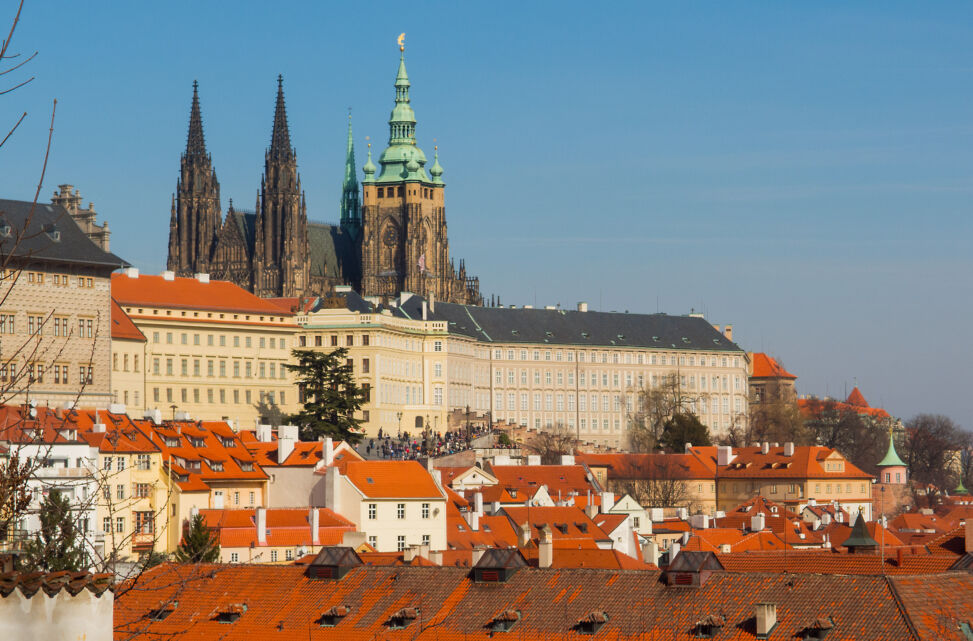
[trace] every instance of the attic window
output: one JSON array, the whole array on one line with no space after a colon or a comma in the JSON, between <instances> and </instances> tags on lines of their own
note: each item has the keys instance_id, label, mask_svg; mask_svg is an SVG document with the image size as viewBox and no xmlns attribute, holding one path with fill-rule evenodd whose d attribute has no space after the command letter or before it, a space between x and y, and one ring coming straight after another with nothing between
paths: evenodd
<instances>
[{"instance_id":1,"label":"attic window","mask_svg":"<svg viewBox=\"0 0 973 641\"><path fill-rule=\"evenodd\" d=\"M161 621L165 619L174 612L174 610L178 604L178 601L162 605L158 608L149 611L147 618L153 621Z\"/></svg>"},{"instance_id":2,"label":"attic window","mask_svg":"<svg viewBox=\"0 0 973 641\"><path fill-rule=\"evenodd\" d=\"M725 624L725 620L722 616L712 615L708 615L696 623L694 627L694 634L695 638L702 638L707 639L716 637L720 630Z\"/></svg>"},{"instance_id":3,"label":"attic window","mask_svg":"<svg viewBox=\"0 0 973 641\"><path fill-rule=\"evenodd\" d=\"M622 334L618 334L617 337L620 340L625 340L625 336Z\"/></svg>"},{"instance_id":4,"label":"attic window","mask_svg":"<svg viewBox=\"0 0 973 641\"><path fill-rule=\"evenodd\" d=\"M335 606L323 612L317 621L321 627L334 627L339 623L341 619L348 615L351 611L351 607L347 605Z\"/></svg>"},{"instance_id":5,"label":"attic window","mask_svg":"<svg viewBox=\"0 0 973 641\"><path fill-rule=\"evenodd\" d=\"M231 604L218 611L212 619L217 622L230 624L237 621L247 609L246 604Z\"/></svg>"},{"instance_id":6,"label":"attic window","mask_svg":"<svg viewBox=\"0 0 973 641\"><path fill-rule=\"evenodd\" d=\"M608 622L609 617L605 611L596 611L588 614L581 618L575 626L577 631L582 634L596 634L603 625Z\"/></svg>"},{"instance_id":7,"label":"attic window","mask_svg":"<svg viewBox=\"0 0 973 641\"><path fill-rule=\"evenodd\" d=\"M254 470L252 462L239 462L239 465L242 471L247 472L251 472Z\"/></svg>"},{"instance_id":8,"label":"attic window","mask_svg":"<svg viewBox=\"0 0 973 641\"><path fill-rule=\"evenodd\" d=\"M11 236L12 232L12 228L6 220L0 220L0 237L6 238Z\"/></svg>"},{"instance_id":9,"label":"attic window","mask_svg":"<svg viewBox=\"0 0 973 641\"><path fill-rule=\"evenodd\" d=\"M388 622L389 628L395 630L403 629L409 626L413 621L417 619L420 612L419 608L403 608L391 616Z\"/></svg>"},{"instance_id":10,"label":"attic window","mask_svg":"<svg viewBox=\"0 0 973 641\"><path fill-rule=\"evenodd\" d=\"M218 461L210 461L209 466L213 472L223 472L224 468L223 463Z\"/></svg>"},{"instance_id":11,"label":"attic window","mask_svg":"<svg viewBox=\"0 0 973 641\"><path fill-rule=\"evenodd\" d=\"M825 639L834 627L834 622L832 617L822 617L815 620L804 629L801 634L801 638L807 640L818 640Z\"/></svg>"},{"instance_id":12,"label":"attic window","mask_svg":"<svg viewBox=\"0 0 973 641\"><path fill-rule=\"evenodd\" d=\"M682 337L682 342L686 344L688 344L691 342L689 338L687 337Z\"/></svg>"},{"instance_id":13,"label":"attic window","mask_svg":"<svg viewBox=\"0 0 973 641\"><path fill-rule=\"evenodd\" d=\"M516 329L512 329L511 332L512 335L519 335L519 331Z\"/></svg>"},{"instance_id":14,"label":"attic window","mask_svg":"<svg viewBox=\"0 0 973 641\"><path fill-rule=\"evenodd\" d=\"M585 523L575 523L576 527L583 533L587 533L588 531L588 525Z\"/></svg>"},{"instance_id":15,"label":"attic window","mask_svg":"<svg viewBox=\"0 0 973 641\"><path fill-rule=\"evenodd\" d=\"M555 526L561 533L562 534L566 535L568 532L568 525L563 523L557 523L559 524L555 524Z\"/></svg>"},{"instance_id":16,"label":"attic window","mask_svg":"<svg viewBox=\"0 0 973 641\"><path fill-rule=\"evenodd\" d=\"M719 345L720 343L720 341L721 340L713 338L713 343Z\"/></svg>"},{"instance_id":17,"label":"attic window","mask_svg":"<svg viewBox=\"0 0 973 641\"><path fill-rule=\"evenodd\" d=\"M582 331L582 337L586 339L590 338L590 334L587 332Z\"/></svg>"},{"instance_id":18,"label":"attic window","mask_svg":"<svg viewBox=\"0 0 973 641\"><path fill-rule=\"evenodd\" d=\"M491 633L503 632L507 632L513 628L516 623L520 620L521 615L519 610L505 610L496 616L488 625Z\"/></svg>"},{"instance_id":19,"label":"attic window","mask_svg":"<svg viewBox=\"0 0 973 641\"><path fill-rule=\"evenodd\" d=\"M47 234L50 239L54 242L60 242L61 238L61 234L54 223L50 223L43 226L42 231Z\"/></svg>"}]
</instances>

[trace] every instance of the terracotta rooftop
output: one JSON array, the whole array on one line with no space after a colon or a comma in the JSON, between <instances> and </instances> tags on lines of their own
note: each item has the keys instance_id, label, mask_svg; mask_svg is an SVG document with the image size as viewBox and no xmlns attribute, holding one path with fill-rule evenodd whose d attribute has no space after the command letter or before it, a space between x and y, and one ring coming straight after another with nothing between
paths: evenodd
<instances>
[{"instance_id":1,"label":"terracotta rooftop","mask_svg":"<svg viewBox=\"0 0 973 641\"><path fill-rule=\"evenodd\" d=\"M443 499L444 495L427 470L416 461L386 461L349 461L346 466L345 475L364 496L370 498L424 498Z\"/></svg>"},{"instance_id":2,"label":"terracotta rooftop","mask_svg":"<svg viewBox=\"0 0 973 641\"><path fill-rule=\"evenodd\" d=\"M754 573L712 572L701 586L689 588L665 585L658 571L514 568L505 582L474 582L469 569L453 567L355 566L338 580L308 579L306 566L209 565L177 566L166 564L149 569L135 586L115 600L116 639L138 632L157 638L187 640L248 637L287 640L330 638L364 641L376 638L429 641L489 640L495 634L489 624L507 611L519 611L510 639L579 639L578 621L591 620L603 623L596 636L614 641L689 638L698 622L707 617L724 624L717 639L754 641L755 635L754 607L759 602L775 603L777 622L772 639L802 639L817 620L833 620L832 638L895 641L917 638L912 631L935 625L935 620L965 620L973 609L973 573L962 572L914 577L890 577L849 574ZM246 606L232 623L223 623L205 615L234 603ZM177 603L161 621L150 616L160 602ZM937 639L933 630L923 638Z\"/></svg>"},{"instance_id":3,"label":"terracotta rooftop","mask_svg":"<svg viewBox=\"0 0 973 641\"><path fill-rule=\"evenodd\" d=\"M345 532L353 532L357 529L352 522L327 508L312 508L318 511L319 524L318 541L314 543L311 531L309 509L270 508L266 510L266 522L267 532L266 543L259 543L257 534L254 509L200 509L206 526L217 531L221 548L268 547L285 547L321 545L326 546L341 545Z\"/></svg>"},{"instance_id":4,"label":"terracotta rooftop","mask_svg":"<svg viewBox=\"0 0 973 641\"><path fill-rule=\"evenodd\" d=\"M204 283L194 278L176 277L169 281L162 276L150 275L129 276L123 273L115 273L111 279L112 296L121 306L138 306L189 309L261 314L289 320L293 313L283 309L278 305L258 297L228 281L213 280Z\"/></svg>"},{"instance_id":5,"label":"terracotta rooftop","mask_svg":"<svg viewBox=\"0 0 973 641\"><path fill-rule=\"evenodd\" d=\"M79 572L61 571L48 573L40 572L14 572L0 573L0 597L4 598L9 597L14 590L19 590L27 599L32 597L42 589L47 596L53 597L63 590L73 596L86 589L98 596L113 588L113 574L94 574L87 572Z\"/></svg>"},{"instance_id":6,"label":"terracotta rooftop","mask_svg":"<svg viewBox=\"0 0 973 641\"><path fill-rule=\"evenodd\" d=\"M796 379L797 377L784 369L775 359L764 353L752 353L752 378L779 378Z\"/></svg>"},{"instance_id":7,"label":"terracotta rooftop","mask_svg":"<svg viewBox=\"0 0 973 641\"><path fill-rule=\"evenodd\" d=\"M129 340L146 341L144 334L140 331L113 297L111 300L111 338L115 340Z\"/></svg>"}]
</instances>

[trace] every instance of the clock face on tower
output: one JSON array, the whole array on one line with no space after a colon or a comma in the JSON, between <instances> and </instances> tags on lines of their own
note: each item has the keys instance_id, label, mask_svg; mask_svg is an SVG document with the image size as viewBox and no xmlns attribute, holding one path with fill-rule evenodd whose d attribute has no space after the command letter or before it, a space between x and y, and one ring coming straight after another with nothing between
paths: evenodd
<instances>
[{"instance_id":1,"label":"clock face on tower","mask_svg":"<svg viewBox=\"0 0 973 641\"><path fill-rule=\"evenodd\" d=\"M388 227L385 232L383 236L383 241L385 245L391 247L395 245L397 241L397 230L393 227Z\"/></svg>"}]
</instances>

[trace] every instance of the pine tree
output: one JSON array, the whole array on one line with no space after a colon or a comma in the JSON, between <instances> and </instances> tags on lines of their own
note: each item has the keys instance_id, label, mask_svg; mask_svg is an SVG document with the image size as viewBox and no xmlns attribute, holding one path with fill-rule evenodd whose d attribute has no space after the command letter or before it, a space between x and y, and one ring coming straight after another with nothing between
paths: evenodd
<instances>
[{"instance_id":1,"label":"pine tree","mask_svg":"<svg viewBox=\"0 0 973 641\"><path fill-rule=\"evenodd\" d=\"M220 547L216 534L205 525L202 514L197 513L192 519L175 554L176 561L187 563L213 563L219 561L220 553Z\"/></svg>"},{"instance_id":2,"label":"pine tree","mask_svg":"<svg viewBox=\"0 0 973 641\"><path fill-rule=\"evenodd\" d=\"M300 427L301 437L305 440L315 440L327 436L356 444L360 439L359 426L362 421L354 416L368 399L368 392L355 383L352 366L346 362L347 352L346 348L339 348L328 354L311 350L293 350L292 354L299 364L284 366L296 373L303 403L303 410L289 418Z\"/></svg>"},{"instance_id":3,"label":"pine tree","mask_svg":"<svg viewBox=\"0 0 973 641\"><path fill-rule=\"evenodd\" d=\"M70 500L56 491L51 491L41 504L39 513L40 529L35 538L27 543L25 551L24 565L26 569L36 571L78 571L86 567L82 535L72 513Z\"/></svg>"},{"instance_id":4,"label":"pine tree","mask_svg":"<svg viewBox=\"0 0 973 641\"><path fill-rule=\"evenodd\" d=\"M662 437L659 442L667 451L678 453L683 453L687 443L698 446L708 446L712 444L707 427L701 423L696 415L688 412L681 412L676 414L664 424Z\"/></svg>"}]
</instances>

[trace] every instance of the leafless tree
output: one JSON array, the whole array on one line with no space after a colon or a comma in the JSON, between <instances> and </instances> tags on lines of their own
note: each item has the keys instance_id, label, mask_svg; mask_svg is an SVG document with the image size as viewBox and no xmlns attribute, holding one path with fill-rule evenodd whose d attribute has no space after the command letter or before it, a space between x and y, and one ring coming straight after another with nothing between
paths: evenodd
<instances>
[{"instance_id":1,"label":"leafless tree","mask_svg":"<svg viewBox=\"0 0 973 641\"><path fill-rule=\"evenodd\" d=\"M913 481L924 486L930 486L939 492L950 491L958 485L962 471L962 452L970 447L970 434L961 430L951 419L943 415L927 414L919 414L905 423L905 436L902 453Z\"/></svg>"},{"instance_id":2,"label":"leafless tree","mask_svg":"<svg viewBox=\"0 0 973 641\"><path fill-rule=\"evenodd\" d=\"M577 439L573 432L563 424L559 423L546 430L537 432L531 436L525 446L535 454L540 455L542 464L560 464L561 455L574 453Z\"/></svg>"},{"instance_id":3,"label":"leafless tree","mask_svg":"<svg viewBox=\"0 0 973 641\"><path fill-rule=\"evenodd\" d=\"M814 433L807 427L794 398L783 396L765 395L760 403L751 403L749 416L740 416L735 420L726 437L726 444L736 447L743 447L756 442L792 442L799 446L814 444Z\"/></svg>"},{"instance_id":4,"label":"leafless tree","mask_svg":"<svg viewBox=\"0 0 973 641\"><path fill-rule=\"evenodd\" d=\"M806 427L814 439L814 443L837 450L857 466L869 473L877 473L877 464L885 453L888 442L888 431L884 424L880 425L869 417L863 415L853 406L830 399L819 399L813 398L808 400L806 407Z\"/></svg>"},{"instance_id":5,"label":"leafless tree","mask_svg":"<svg viewBox=\"0 0 973 641\"><path fill-rule=\"evenodd\" d=\"M644 386L637 390L633 408L628 417L629 433L628 431L629 449L634 452L651 452L657 449L662 438L665 424L678 414L695 414L699 396L688 391L682 381L682 377L677 370L661 376L655 385Z\"/></svg>"},{"instance_id":6,"label":"leafless tree","mask_svg":"<svg viewBox=\"0 0 973 641\"><path fill-rule=\"evenodd\" d=\"M640 457L639 461L629 471L630 478L609 480L609 488L616 493L631 495L641 506L669 508L682 507L692 507L698 499L691 489L688 471L679 461L681 455L661 454L648 454Z\"/></svg>"}]
</instances>

